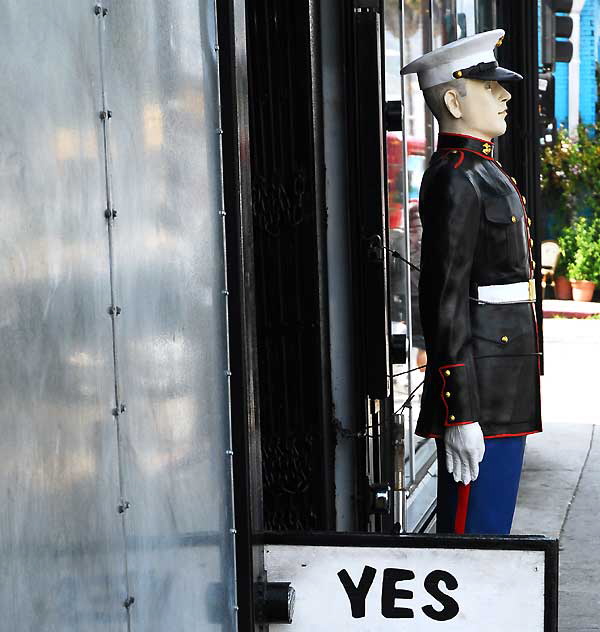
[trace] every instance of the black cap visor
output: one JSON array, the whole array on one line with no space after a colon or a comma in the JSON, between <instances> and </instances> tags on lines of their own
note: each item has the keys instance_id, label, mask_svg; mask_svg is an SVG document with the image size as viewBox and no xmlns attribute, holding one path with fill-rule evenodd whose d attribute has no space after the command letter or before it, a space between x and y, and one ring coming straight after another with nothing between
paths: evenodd
<instances>
[{"instance_id":1,"label":"black cap visor","mask_svg":"<svg viewBox=\"0 0 600 632\"><path fill-rule=\"evenodd\" d=\"M500 67L494 69L489 71L485 71L475 76L469 76L468 78L483 80L494 80L500 82L511 82L523 80L523 76L513 71Z\"/></svg>"},{"instance_id":2,"label":"black cap visor","mask_svg":"<svg viewBox=\"0 0 600 632\"><path fill-rule=\"evenodd\" d=\"M491 62L487 63L480 63L471 67L457 71L453 73L455 78L464 78L482 80L492 80L500 82L510 82L519 81L523 79L521 75L515 72L502 67L498 66L497 62Z\"/></svg>"}]
</instances>

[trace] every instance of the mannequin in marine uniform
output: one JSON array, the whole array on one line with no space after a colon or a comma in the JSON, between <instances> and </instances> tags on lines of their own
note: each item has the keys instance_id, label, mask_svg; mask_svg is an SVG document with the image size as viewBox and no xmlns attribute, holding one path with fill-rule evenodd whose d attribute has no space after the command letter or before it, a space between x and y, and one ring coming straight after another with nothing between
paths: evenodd
<instances>
[{"instance_id":1,"label":"mannequin in marine uniform","mask_svg":"<svg viewBox=\"0 0 600 632\"><path fill-rule=\"evenodd\" d=\"M438 532L507 534L511 530L522 465L526 435L541 431L539 391L539 359L534 288L534 265L525 200L515 183L494 158L493 138L504 134L510 94L502 84L523 79L518 73L499 67L493 51L502 41L505 32L499 29L455 41L417 59L401 70L403 74L416 72L427 104L440 125L438 147L422 180L419 206L423 227L419 303L428 361L417 431L420 436L435 438L438 445Z\"/></svg>"}]
</instances>

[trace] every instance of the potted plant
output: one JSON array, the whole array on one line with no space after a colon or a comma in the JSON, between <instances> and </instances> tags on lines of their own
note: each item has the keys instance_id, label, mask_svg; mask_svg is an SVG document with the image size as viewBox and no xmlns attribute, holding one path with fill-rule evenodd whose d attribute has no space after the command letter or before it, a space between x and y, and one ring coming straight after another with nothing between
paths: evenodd
<instances>
[{"instance_id":1,"label":"potted plant","mask_svg":"<svg viewBox=\"0 0 600 632\"><path fill-rule=\"evenodd\" d=\"M567 266L567 272L571 282L574 300L585 301L591 301L596 284L600 278L600 218L589 220L581 216L573 225L573 230L575 249L573 257Z\"/></svg>"},{"instance_id":2,"label":"potted plant","mask_svg":"<svg viewBox=\"0 0 600 632\"><path fill-rule=\"evenodd\" d=\"M555 297L560 298L571 298L571 286L569 278L576 280L589 280L577 277L590 274L590 262L594 257L592 249L583 249L576 263L575 256L578 249L575 243L574 225L581 213L593 217L600 217L600 191L597 185L600 174L600 124L593 125L579 125L576 136L570 138L567 130L563 128L558 130L555 142L546 146L542 153L540 177L541 181L542 203L548 210L545 231L547 238L556 238L561 248L561 254L555 272ZM596 276L595 282L600 281Z\"/></svg>"},{"instance_id":3,"label":"potted plant","mask_svg":"<svg viewBox=\"0 0 600 632\"><path fill-rule=\"evenodd\" d=\"M573 264L576 250L575 235L574 228L566 224L563 228L557 240L560 248L560 254L556 266L554 277L555 286L554 291L556 299L568 300L572 298L572 289L568 274L568 267Z\"/></svg>"}]
</instances>

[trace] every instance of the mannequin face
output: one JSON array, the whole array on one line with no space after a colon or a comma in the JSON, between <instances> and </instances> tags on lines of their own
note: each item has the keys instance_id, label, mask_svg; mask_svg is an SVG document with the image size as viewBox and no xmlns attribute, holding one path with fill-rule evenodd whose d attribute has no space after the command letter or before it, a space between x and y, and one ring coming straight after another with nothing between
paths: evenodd
<instances>
[{"instance_id":1,"label":"mannequin face","mask_svg":"<svg viewBox=\"0 0 600 632\"><path fill-rule=\"evenodd\" d=\"M444 96L444 101L450 115L448 123L449 131L475 136L486 140L490 140L505 133L506 127L507 103L511 97L510 93L496 81L466 79L466 94L463 98L456 90L449 90Z\"/></svg>"}]
</instances>

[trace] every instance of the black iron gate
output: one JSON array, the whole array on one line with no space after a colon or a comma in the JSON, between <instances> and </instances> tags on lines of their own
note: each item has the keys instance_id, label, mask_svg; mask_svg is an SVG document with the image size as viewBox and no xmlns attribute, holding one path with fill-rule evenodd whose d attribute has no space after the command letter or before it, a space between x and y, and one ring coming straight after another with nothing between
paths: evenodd
<instances>
[{"instance_id":1,"label":"black iron gate","mask_svg":"<svg viewBox=\"0 0 600 632\"><path fill-rule=\"evenodd\" d=\"M250 143L256 283L256 301L260 390L260 421L262 450L265 529L278 530L330 529L334 527L333 451L330 400L325 245L326 217L322 181L324 173L322 153L320 109L316 7L312 0L248 0L246 4L249 63Z\"/></svg>"},{"instance_id":2,"label":"black iron gate","mask_svg":"<svg viewBox=\"0 0 600 632\"><path fill-rule=\"evenodd\" d=\"M539 181L540 165L538 94L538 27L537 4L532 2L514 3L497 0L498 27L506 30L510 37L510 46L503 46L498 49L499 62L509 68L513 68L524 76L524 80L511 87L512 101L510 105L511 121L506 134L498 139L498 145L502 161L508 172L514 175L522 192L528 201L527 214L532 220L531 234L534 240L534 257L536 261L541 262L540 240L537 226L538 212L540 205L540 185ZM540 348L543 354L543 319L540 265L535 271L537 300L536 307Z\"/></svg>"}]
</instances>

